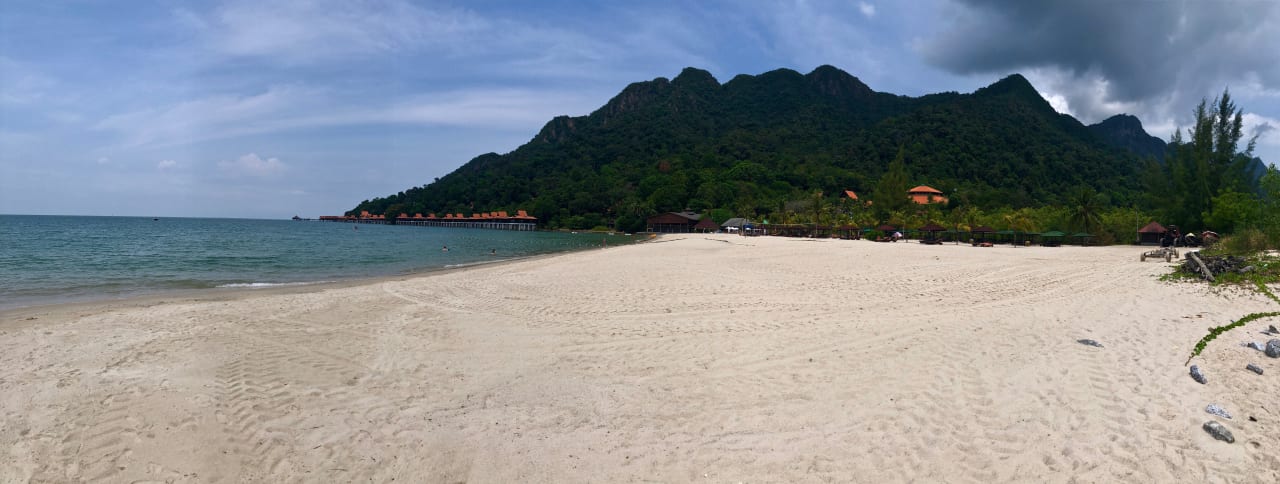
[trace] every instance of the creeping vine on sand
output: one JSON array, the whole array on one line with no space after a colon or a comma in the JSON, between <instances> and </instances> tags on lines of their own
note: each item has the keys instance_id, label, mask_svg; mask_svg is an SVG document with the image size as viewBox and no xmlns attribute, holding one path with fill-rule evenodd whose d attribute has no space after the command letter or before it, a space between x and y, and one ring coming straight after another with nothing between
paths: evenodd
<instances>
[{"instance_id":1,"label":"creeping vine on sand","mask_svg":"<svg viewBox=\"0 0 1280 484\"><path fill-rule=\"evenodd\" d=\"M1269 312L1265 313L1252 313L1230 324L1210 329L1209 333L1197 343L1192 353L1184 365L1189 364L1190 360L1200 354L1207 344L1221 334L1225 332L1253 321L1262 318L1280 316L1280 312Z\"/></svg>"},{"instance_id":2,"label":"creeping vine on sand","mask_svg":"<svg viewBox=\"0 0 1280 484\"><path fill-rule=\"evenodd\" d=\"M1214 340L1217 336L1225 332L1253 321L1262 318L1280 316L1280 312L1266 312L1264 313L1253 313L1245 316L1236 321L1226 325L1210 329L1209 333L1196 344L1194 349L1184 365L1189 364L1192 359L1200 354L1210 341ZM1254 284L1257 291L1280 305L1280 299L1267 285L1267 278L1256 273L1248 277ZM1274 274L1268 278L1275 279Z\"/></svg>"}]
</instances>

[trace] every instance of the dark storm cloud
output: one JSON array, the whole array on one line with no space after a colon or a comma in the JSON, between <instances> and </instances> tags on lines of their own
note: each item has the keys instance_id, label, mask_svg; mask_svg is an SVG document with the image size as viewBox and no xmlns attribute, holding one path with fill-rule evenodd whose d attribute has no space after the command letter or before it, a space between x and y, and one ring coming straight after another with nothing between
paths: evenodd
<instances>
[{"instance_id":1,"label":"dark storm cloud","mask_svg":"<svg viewBox=\"0 0 1280 484\"><path fill-rule=\"evenodd\" d=\"M1073 0L1051 1L1011 0L945 0L938 33L920 45L927 62L957 74L1007 73L1027 69L1046 69L1071 78L1101 80L1105 86L1102 99L1069 99L1075 107L1102 102L1179 102L1202 97L1225 86L1255 81L1262 90L1280 90L1280 66L1276 53L1280 48L1280 2L1267 0L1247 1L1133 1Z\"/></svg>"}]
</instances>

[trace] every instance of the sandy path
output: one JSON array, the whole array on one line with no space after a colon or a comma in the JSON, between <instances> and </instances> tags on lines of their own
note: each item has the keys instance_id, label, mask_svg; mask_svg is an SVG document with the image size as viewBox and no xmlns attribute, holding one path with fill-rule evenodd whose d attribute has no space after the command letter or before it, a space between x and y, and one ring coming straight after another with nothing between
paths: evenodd
<instances>
[{"instance_id":1,"label":"sandy path","mask_svg":"<svg viewBox=\"0 0 1280 484\"><path fill-rule=\"evenodd\" d=\"M0 481L373 482L739 482L999 482L1280 482L1280 361L1238 346L1280 318L1264 319L1225 334L1198 359L1211 384L1193 383L1182 363L1206 329L1254 312L1278 310L1274 302L1246 292L1214 294L1200 285L1160 283L1166 263L1139 262L1135 248L996 248L700 235L408 279L290 294L250 294L229 300L53 307L0 314L0 470ZM1209 402L1228 408L1236 444L1217 442L1200 429ZM1265 368L1263 377L1243 370L1249 361ZM1076 343L1082 337L1102 342L1101 350Z\"/></svg>"}]
</instances>

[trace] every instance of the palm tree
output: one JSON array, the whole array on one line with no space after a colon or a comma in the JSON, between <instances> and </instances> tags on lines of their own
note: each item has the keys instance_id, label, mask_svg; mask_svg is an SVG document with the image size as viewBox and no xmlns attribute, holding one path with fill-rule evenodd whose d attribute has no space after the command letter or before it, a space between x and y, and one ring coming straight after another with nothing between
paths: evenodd
<instances>
[{"instance_id":1,"label":"palm tree","mask_svg":"<svg viewBox=\"0 0 1280 484\"><path fill-rule=\"evenodd\" d=\"M813 211L813 223L817 225L821 224L821 215L825 208L825 202L822 190L816 190L813 194L811 207Z\"/></svg>"},{"instance_id":2,"label":"palm tree","mask_svg":"<svg viewBox=\"0 0 1280 484\"><path fill-rule=\"evenodd\" d=\"M1032 226L1030 215L1025 209L1010 212L1003 217L1009 229L1017 233L1028 231Z\"/></svg>"},{"instance_id":3,"label":"palm tree","mask_svg":"<svg viewBox=\"0 0 1280 484\"><path fill-rule=\"evenodd\" d=\"M1101 222L1101 216L1102 202L1094 189L1082 186L1073 191L1068 197L1069 205L1072 211L1069 218L1071 224L1087 233L1091 233Z\"/></svg>"}]
</instances>

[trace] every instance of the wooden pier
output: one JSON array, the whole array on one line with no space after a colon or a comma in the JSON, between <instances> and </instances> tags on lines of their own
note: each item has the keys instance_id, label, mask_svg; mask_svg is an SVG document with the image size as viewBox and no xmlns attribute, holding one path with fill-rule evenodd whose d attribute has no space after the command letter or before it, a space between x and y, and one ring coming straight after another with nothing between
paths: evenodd
<instances>
[{"instance_id":1,"label":"wooden pier","mask_svg":"<svg viewBox=\"0 0 1280 484\"><path fill-rule=\"evenodd\" d=\"M424 217L421 213L411 216L403 213L389 220L385 215L374 215L364 211L358 216L319 216L320 221L366 224L422 226L433 227L493 229L498 230L532 231L537 229L537 218L529 215L522 209L513 216L504 211L499 211L484 213L474 213L468 217L460 213L437 216L434 212Z\"/></svg>"}]
</instances>

